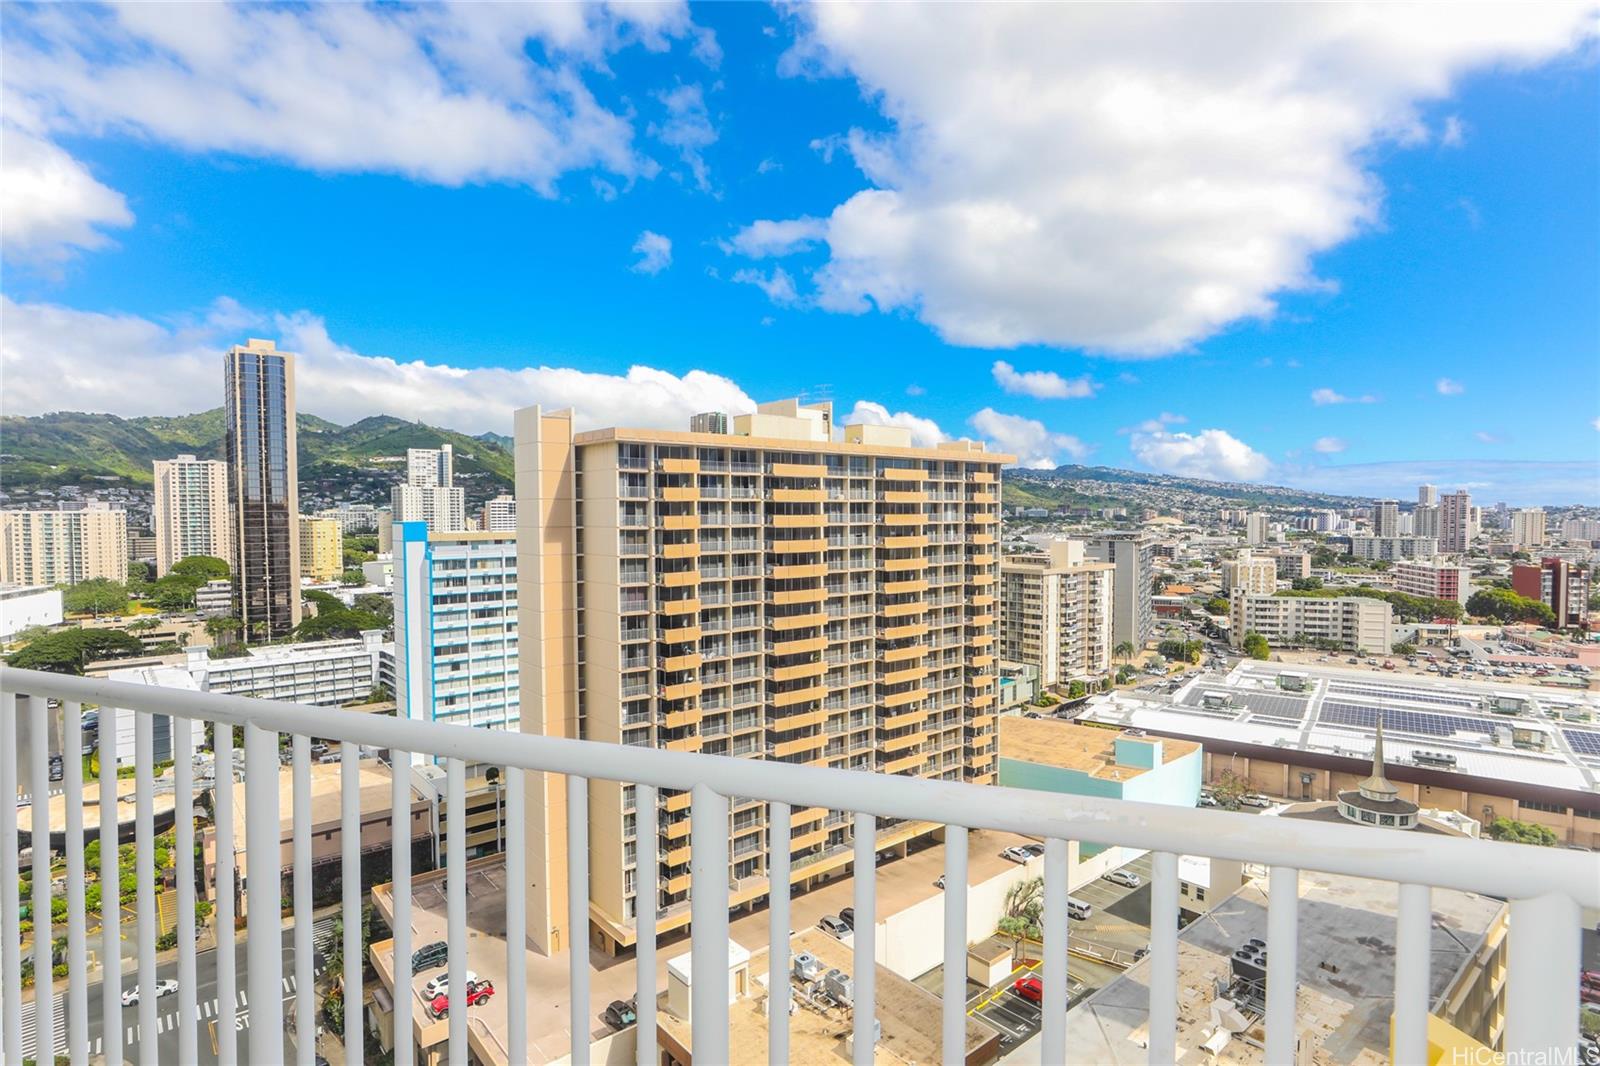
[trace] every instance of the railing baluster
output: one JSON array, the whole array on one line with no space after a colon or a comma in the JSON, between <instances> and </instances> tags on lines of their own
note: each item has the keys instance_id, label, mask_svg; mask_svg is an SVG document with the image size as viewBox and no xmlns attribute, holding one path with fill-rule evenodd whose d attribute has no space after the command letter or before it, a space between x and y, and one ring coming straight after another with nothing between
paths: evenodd
<instances>
[{"instance_id":1,"label":"railing baluster","mask_svg":"<svg viewBox=\"0 0 1600 1066\"><path fill-rule=\"evenodd\" d=\"M858 1066L871 1066L875 1059L875 982L876 816L856 811L854 815L853 932L853 1062Z\"/></svg>"},{"instance_id":2,"label":"railing baluster","mask_svg":"<svg viewBox=\"0 0 1600 1066\"><path fill-rule=\"evenodd\" d=\"M412 895L411 879L412 835L411 816L410 753L391 749L391 796L393 923L393 1037L395 1066L412 1066L414 1042L414 1007L416 997L413 990L411 911Z\"/></svg>"},{"instance_id":3,"label":"railing baluster","mask_svg":"<svg viewBox=\"0 0 1600 1066\"><path fill-rule=\"evenodd\" d=\"M234 726L218 721L213 728L214 767L213 784L215 851L214 893L215 897L214 925L216 932L215 960L218 995L218 1018L215 1030L219 1066L237 1066L237 1005L234 793Z\"/></svg>"},{"instance_id":4,"label":"railing baluster","mask_svg":"<svg viewBox=\"0 0 1600 1066\"><path fill-rule=\"evenodd\" d=\"M350 742L340 742L342 937L343 968L342 989L344 1012L343 1046L346 1066L361 1066L363 1051L363 929L361 899L363 880L361 866L362 837L360 783L360 746Z\"/></svg>"},{"instance_id":5,"label":"railing baluster","mask_svg":"<svg viewBox=\"0 0 1600 1066\"><path fill-rule=\"evenodd\" d=\"M1393 1040L1393 1061L1400 1063L1427 1062L1427 1016L1429 1008L1429 980L1431 957L1431 890L1428 886L1402 883L1397 891L1399 899L1395 946L1395 974Z\"/></svg>"},{"instance_id":6,"label":"railing baluster","mask_svg":"<svg viewBox=\"0 0 1600 1066\"><path fill-rule=\"evenodd\" d=\"M247 919L247 990L250 1021L249 1054L251 1062L281 1062L284 1056L282 961L282 847L279 779L278 732L247 724L244 728L246 789Z\"/></svg>"},{"instance_id":7,"label":"railing baluster","mask_svg":"<svg viewBox=\"0 0 1600 1066\"><path fill-rule=\"evenodd\" d=\"M135 777L136 787L135 850L137 938L139 997L137 1014L139 1021L139 1054L141 1063L158 1063L156 929L154 846L153 717L151 713L135 712Z\"/></svg>"},{"instance_id":8,"label":"railing baluster","mask_svg":"<svg viewBox=\"0 0 1600 1066\"><path fill-rule=\"evenodd\" d=\"M86 1063L88 1058L87 935L86 921L83 805L82 706L78 701L63 701L63 791L66 819L64 845L67 873L68 981L66 1010L68 1055L75 1066Z\"/></svg>"},{"instance_id":9,"label":"railing baluster","mask_svg":"<svg viewBox=\"0 0 1600 1066\"><path fill-rule=\"evenodd\" d=\"M122 959L120 887L120 834L117 767L117 720L119 712L115 706L101 705L97 726L97 752L99 761L101 926L102 1034L105 1062L123 1063L124 1036L123 1009L121 1001L123 974Z\"/></svg>"},{"instance_id":10,"label":"railing baluster","mask_svg":"<svg viewBox=\"0 0 1600 1066\"><path fill-rule=\"evenodd\" d=\"M568 775L566 781L567 817L568 875L567 924L568 928L571 1059L574 1066L589 1066L592 1024L589 1020L590 980L588 950L588 779L575 775Z\"/></svg>"},{"instance_id":11,"label":"railing baluster","mask_svg":"<svg viewBox=\"0 0 1600 1066\"><path fill-rule=\"evenodd\" d=\"M1266 1006L1266 1062L1291 1062L1295 1060L1297 1013L1297 935L1299 871L1291 867L1274 866L1270 868L1267 949L1271 965L1267 971Z\"/></svg>"},{"instance_id":12,"label":"railing baluster","mask_svg":"<svg viewBox=\"0 0 1600 1066\"><path fill-rule=\"evenodd\" d=\"M312 858L311 833L310 736L295 733L291 738L292 760L292 846L293 864L292 883L294 924L295 1034L296 1060L299 1066L313 1066L316 1054L315 995L313 947Z\"/></svg>"},{"instance_id":13,"label":"railing baluster","mask_svg":"<svg viewBox=\"0 0 1600 1066\"><path fill-rule=\"evenodd\" d=\"M728 909L729 798L704 784L695 784L691 791L691 986L703 989L720 989L727 982L729 926ZM695 1061L710 1063L729 1063L728 1001L726 995L691 995L691 1030L692 1056Z\"/></svg>"},{"instance_id":14,"label":"railing baluster","mask_svg":"<svg viewBox=\"0 0 1600 1066\"><path fill-rule=\"evenodd\" d=\"M466 979L468 948L466 928L467 900L465 869L465 840L467 829L465 790L465 766L460 759L449 759L446 764L447 842L446 855L448 1014L448 1060L451 1066L465 1066L467 1059L467 1019L468 1013Z\"/></svg>"},{"instance_id":15,"label":"railing baluster","mask_svg":"<svg viewBox=\"0 0 1600 1066\"><path fill-rule=\"evenodd\" d=\"M48 700L41 696L29 696L26 701L29 723L32 915L33 919L35 1011L34 1034L34 1056L40 1062L54 1062L53 934L50 890L51 866L48 764L49 759Z\"/></svg>"},{"instance_id":16,"label":"railing baluster","mask_svg":"<svg viewBox=\"0 0 1600 1066\"><path fill-rule=\"evenodd\" d=\"M1555 893L1536 898L1512 900L1510 904L1506 1009L1505 1052L1524 1052L1523 1061L1536 1062L1556 1049L1571 1048L1572 1035L1579 1027L1578 1001L1571 976L1581 970L1580 937L1573 932L1580 927L1581 913L1578 904L1565 894Z\"/></svg>"},{"instance_id":17,"label":"railing baluster","mask_svg":"<svg viewBox=\"0 0 1600 1066\"><path fill-rule=\"evenodd\" d=\"M506 793L506 857L507 1005L523 1005L527 1003L526 982L526 926L525 895L527 889L525 839L525 770L508 768L505 775ZM512 1009L508 1006L508 1054L512 1062L528 1061L526 1009Z\"/></svg>"},{"instance_id":18,"label":"railing baluster","mask_svg":"<svg viewBox=\"0 0 1600 1066\"><path fill-rule=\"evenodd\" d=\"M1065 1033L1068 998L1068 952L1069 849L1066 841L1049 837L1045 842L1043 893L1044 898L1043 961L1041 969L1042 993L1041 1005L1042 1021L1041 1054L1042 1062L1067 1062Z\"/></svg>"},{"instance_id":19,"label":"railing baluster","mask_svg":"<svg viewBox=\"0 0 1600 1066\"><path fill-rule=\"evenodd\" d=\"M659 822L658 791L655 786L639 784L635 790L635 806L636 868L637 872L635 921L636 933L636 1066L658 1066L656 1027L656 936L659 865ZM518 846L520 870L520 840Z\"/></svg>"},{"instance_id":20,"label":"railing baluster","mask_svg":"<svg viewBox=\"0 0 1600 1066\"><path fill-rule=\"evenodd\" d=\"M184 1063L196 1062L198 1013L196 991L194 836L193 808L194 804L192 722L186 719L171 716L169 720L174 764L174 797L175 837L174 842L177 906L176 924L178 953L179 1062Z\"/></svg>"},{"instance_id":21,"label":"railing baluster","mask_svg":"<svg viewBox=\"0 0 1600 1066\"><path fill-rule=\"evenodd\" d=\"M768 1062L783 1063L789 1061L789 1011L792 989L790 973L790 885L792 828L790 803L772 802L768 807L769 917L769 1004L768 1013L769 1043Z\"/></svg>"},{"instance_id":22,"label":"railing baluster","mask_svg":"<svg viewBox=\"0 0 1600 1066\"><path fill-rule=\"evenodd\" d=\"M1176 1049L1178 946L1178 857L1173 852L1152 852L1151 923L1149 965L1148 1062L1168 1066L1176 1060Z\"/></svg>"},{"instance_id":23,"label":"railing baluster","mask_svg":"<svg viewBox=\"0 0 1600 1066\"><path fill-rule=\"evenodd\" d=\"M968 831L965 826L949 825L945 829L944 945L942 1021L942 1061L948 1066L965 1066L968 893Z\"/></svg>"},{"instance_id":24,"label":"railing baluster","mask_svg":"<svg viewBox=\"0 0 1600 1066\"><path fill-rule=\"evenodd\" d=\"M21 989L19 862L17 847L17 768L20 752L17 741L16 696L12 691L0 692L0 845L0 875L0 951L0 988ZM21 995L0 996L0 1050L9 1058L20 1059L24 1053L21 1037Z\"/></svg>"}]
</instances>

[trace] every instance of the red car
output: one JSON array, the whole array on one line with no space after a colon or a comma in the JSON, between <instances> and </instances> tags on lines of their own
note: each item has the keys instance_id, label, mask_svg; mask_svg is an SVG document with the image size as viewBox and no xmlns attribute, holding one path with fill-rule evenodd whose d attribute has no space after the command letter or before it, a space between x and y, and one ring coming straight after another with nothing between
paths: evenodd
<instances>
[{"instance_id":1,"label":"red car","mask_svg":"<svg viewBox=\"0 0 1600 1066\"><path fill-rule=\"evenodd\" d=\"M467 985L466 999L468 1007L479 1005L493 996L495 990L489 979ZM449 999L447 993L441 993L433 999L429 1006L434 1017L442 1019L448 1016Z\"/></svg>"},{"instance_id":2,"label":"red car","mask_svg":"<svg viewBox=\"0 0 1600 1066\"><path fill-rule=\"evenodd\" d=\"M1036 976L1028 976L1017 979L1014 984L1014 991L1023 998L1036 1003L1042 1001L1042 980Z\"/></svg>"}]
</instances>

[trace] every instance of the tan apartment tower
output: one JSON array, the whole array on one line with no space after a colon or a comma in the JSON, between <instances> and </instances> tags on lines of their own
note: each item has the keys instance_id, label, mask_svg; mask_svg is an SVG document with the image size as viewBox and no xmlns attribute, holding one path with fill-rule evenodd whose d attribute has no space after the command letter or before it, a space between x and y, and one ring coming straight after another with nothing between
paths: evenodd
<instances>
[{"instance_id":1,"label":"tan apartment tower","mask_svg":"<svg viewBox=\"0 0 1600 1066\"><path fill-rule=\"evenodd\" d=\"M192 455L180 455L173 459L154 461L153 519L157 578L165 576L180 559L195 556L209 556L219 558L233 566L228 515L228 464L217 460L201 460Z\"/></svg>"},{"instance_id":2,"label":"tan apartment tower","mask_svg":"<svg viewBox=\"0 0 1600 1066\"><path fill-rule=\"evenodd\" d=\"M518 411L516 443L523 730L615 743L980 783L994 782L1000 467L1013 459L964 440L921 449L899 428L851 426L834 435L831 404L804 405L789 399L734 419L733 433L614 429L573 434L570 415ZM689 920L689 794L662 789L658 869L638 868L635 789L627 784L592 781L588 789L591 941L609 951L636 943L639 901L655 897L658 931L683 927ZM730 813L730 905L739 906L766 896L768 839L788 841L797 883L839 869L852 861L848 816L821 808L793 811L789 826L768 827L766 804L734 798ZM527 841L529 938L548 951L571 944L580 931L565 930L564 782L530 779ZM926 822L879 823L879 849L899 848L942 827Z\"/></svg>"},{"instance_id":3,"label":"tan apartment tower","mask_svg":"<svg viewBox=\"0 0 1600 1066\"><path fill-rule=\"evenodd\" d=\"M1038 671L1041 691L1076 681L1103 677L1110 669L1115 563L1087 560L1082 541L1060 540L1046 544L1043 553L1007 554L1001 571L1000 656L1006 661L1033 665Z\"/></svg>"},{"instance_id":4,"label":"tan apartment tower","mask_svg":"<svg viewBox=\"0 0 1600 1066\"><path fill-rule=\"evenodd\" d=\"M297 481L297 443L293 354L276 351L275 342L253 339L231 349L226 353L224 398L225 444L234 563L233 578L235 608L247 640L270 639L287 636L301 620L299 520Z\"/></svg>"}]
</instances>

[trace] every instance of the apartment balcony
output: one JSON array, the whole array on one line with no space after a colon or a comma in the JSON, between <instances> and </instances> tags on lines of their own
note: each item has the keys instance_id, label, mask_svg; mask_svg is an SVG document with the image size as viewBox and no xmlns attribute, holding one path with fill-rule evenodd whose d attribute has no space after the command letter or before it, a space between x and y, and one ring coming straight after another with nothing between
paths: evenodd
<instances>
[{"instance_id":1,"label":"apartment balcony","mask_svg":"<svg viewBox=\"0 0 1600 1066\"><path fill-rule=\"evenodd\" d=\"M965 1045L969 827L1019 833L1045 842L1040 1062L1067 1062L1068 841L1112 842L1152 852L1147 1006L1139 1003L1150 1063L1177 1061L1179 855L1196 852L1270 868L1264 1062L1293 1062L1297 1033L1297 880L1301 869L1395 883L1398 897L1394 986L1362 993L1393 999L1393 1060L1428 1062L1431 888L1466 891L1509 901L1503 1050L1519 1061L1567 1061L1579 1026L1580 908L1600 909L1600 859L1562 849L1086 797L1065 804L1026 790L994 787L990 759L964 770L965 782L766 762L373 716L344 710L0 668L0 866L0 1060L156 1062L159 1036L178 1043L169 1061L194 1062L212 1038L220 1061L284 1062L286 1031L315 1032L319 997L284 998L285 976L313 988L311 738L339 742L345 783L334 810L341 842L344 984L356 989L369 956L387 987L414 989L413 953L412 794L402 774L391 794L394 942L361 942L361 747L440 760L449 808L466 809L466 766L503 766L505 835L524 840L532 788L565 789L569 839L567 929L589 928L589 780L634 784L640 870L660 868L658 850L690 864L669 866L668 894L691 892L690 972L699 988L723 987L728 977L729 903L746 885L730 886L730 796L769 804L770 825L807 827L821 810L825 829L853 828L856 1001L849 1021L869 1057L877 1008L873 977L878 914L874 858L880 821L943 825L948 931L943 943L942 1047ZM154 717L216 724L217 761L234 765L234 727L242 727L246 812L236 834L231 789L217 791L217 924L234 928L238 853L250 858L244 945L224 935L212 961L194 947L194 730L174 729L175 835L177 992L157 1003ZM425 1019L415 994L393 997L393 1026L411 1062L409 1035L442 1026L439 1060L504 1064L539 1060L530 1042L524 851L514 845L506 856L504 962L486 957L496 941L471 936L472 964L507 975L496 996L505 1030L486 1035L480 1013ZM11 801L25 782L48 780L51 751L31 738L57 737L69 754L81 749L84 708L97 707L102 735L131 724L138 752L130 833L137 889L129 912L107 892L96 914L86 909L84 842L95 834L99 810L116 818L119 780L112 760L90 781L76 757L64 760L56 827L45 813L46 789L21 806ZM52 917L51 878L32 878L34 967L48 974L55 938L65 933L65 979L39 987L25 1034L18 865L28 845L38 868L65 863L65 921ZM467 834L450 834L443 854L448 978L463 986L469 950ZM793 845L773 855L771 987L788 994L789 875L816 858L788 858ZM721 995L693 997L691 1051L697 1063L730 1062L729 1001ZM579 1037L571 1061L588 1061L595 1019L588 951L568 953L567 1029ZM638 1062L656 1063L656 937L638 937ZM344 1017L345 1061L360 1062L369 1007L352 1002ZM90 962L91 939L97 958L131 958L133 974L105 983ZM767 1058L784 1062L789 1011L774 1008ZM655 891L640 891L636 930L653 930L661 913ZM883 764L902 775L922 770L930 756L913 750ZM279 793L279 737L289 737L291 788ZM129 1026L119 994L136 982L146 991ZM121 857L106 848L99 877L116 884ZM217 990L218 1017L196 1000L201 988ZM249 1026L236 1025L241 990L248 995ZM284 893L285 845L295 861ZM19 816L29 805L29 832L18 834Z\"/></svg>"},{"instance_id":2,"label":"apartment balcony","mask_svg":"<svg viewBox=\"0 0 1600 1066\"><path fill-rule=\"evenodd\" d=\"M920 467L884 467L877 471L878 479L886 481L925 482L928 478L927 470Z\"/></svg>"}]
</instances>

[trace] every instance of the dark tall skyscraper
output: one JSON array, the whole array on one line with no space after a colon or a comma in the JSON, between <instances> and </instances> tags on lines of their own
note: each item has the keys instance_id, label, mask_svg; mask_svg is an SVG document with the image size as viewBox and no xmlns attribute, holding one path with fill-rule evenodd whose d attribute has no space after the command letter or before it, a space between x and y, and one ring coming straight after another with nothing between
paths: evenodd
<instances>
[{"instance_id":1,"label":"dark tall skyscraper","mask_svg":"<svg viewBox=\"0 0 1600 1066\"><path fill-rule=\"evenodd\" d=\"M225 358L225 444L234 560L233 584L235 605L247 639L270 639L288 635L301 618L294 371L294 355L277 351L274 342L251 339L246 345L232 347Z\"/></svg>"}]
</instances>

